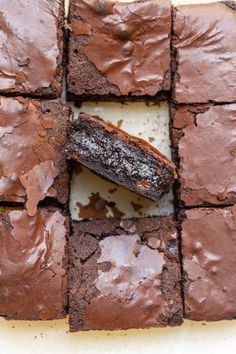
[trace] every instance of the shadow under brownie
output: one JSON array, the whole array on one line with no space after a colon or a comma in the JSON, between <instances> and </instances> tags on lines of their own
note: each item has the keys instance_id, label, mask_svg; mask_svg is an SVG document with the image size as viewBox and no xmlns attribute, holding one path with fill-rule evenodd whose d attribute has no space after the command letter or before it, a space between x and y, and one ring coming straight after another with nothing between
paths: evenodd
<instances>
[{"instance_id":1,"label":"shadow under brownie","mask_svg":"<svg viewBox=\"0 0 236 354\"><path fill-rule=\"evenodd\" d=\"M171 326L181 325L182 321L182 302L180 294L180 269L178 253L178 239L174 221L171 216L138 219L128 219L121 221L114 219L108 219L84 222L74 222L72 235L69 239L69 322L71 331L99 329L106 330Z\"/></svg>"},{"instance_id":2,"label":"shadow under brownie","mask_svg":"<svg viewBox=\"0 0 236 354\"><path fill-rule=\"evenodd\" d=\"M153 0L136 1L129 3L114 1L102 1L93 0L88 3L83 0L70 0L69 25L70 32L68 54L68 90L70 94L85 98L110 99L129 97L151 97L158 96L160 100L167 96L167 92L170 88L170 43L171 21L171 4L169 0Z\"/></svg>"}]
</instances>

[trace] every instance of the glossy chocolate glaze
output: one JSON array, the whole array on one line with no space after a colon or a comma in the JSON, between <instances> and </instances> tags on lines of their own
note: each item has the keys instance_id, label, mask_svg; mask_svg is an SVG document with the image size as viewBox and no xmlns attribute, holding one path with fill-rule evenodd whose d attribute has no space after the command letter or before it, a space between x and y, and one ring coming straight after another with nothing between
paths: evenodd
<instances>
[{"instance_id":1,"label":"glossy chocolate glaze","mask_svg":"<svg viewBox=\"0 0 236 354\"><path fill-rule=\"evenodd\" d=\"M174 15L174 28L173 47L175 52L177 71L175 77L174 94L175 100L179 103L205 103L210 101L217 102L236 102L236 11L235 2L231 1L220 2L207 4L180 5L175 8Z\"/></svg>"},{"instance_id":2,"label":"glossy chocolate glaze","mask_svg":"<svg viewBox=\"0 0 236 354\"><path fill-rule=\"evenodd\" d=\"M66 314L67 294L66 259L65 246L66 248L66 219L59 210L40 209L34 217L28 216L25 210L8 211L0 213L0 315L8 319L33 320L45 320L63 318Z\"/></svg>"},{"instance_id":3,"label":"glossy chocolate glaze","mask_svg":"<svg viewBox=\"0 0 236 354\"><path fill-rule=\"evenodd\" d=\"M87 0L77 1L73 0L71 4L70 13L70 22L71 38L69 48L69 91L73 93L86 94L88 89L92 94L92 85L94 85L94 94L96 94L96 84L97 86L97 95L101 94L130 95L144 95L155 96L158 92L170 90L170 43L171 21L171 6L170 1L156 0L136 1L129 3L111 1ZM74 82L76 75L76 61L79 60L83 66L82 55L88 63L87 70L90 66L94 75L80 87L80 83ZM108 83L111 84L110 91L99 87L103 79L99 77L98 72L104 75ZM83 80L87 78L82 75ZM78 46L75 45L78 40Z\"/></svg>"},{"instance_id":4,"label":"glossy chocolate glaze","mask_svg":"<svg viewBox=\"0 0 236 354\"><path fill-rule=\"evenodd\" d=\"M70 270L69 274L70 304L69 312L70 316L70 331L82 330L101 329L117 329L140 328L182 324L182 307L180 293L180 270L178 262L178 249L177 232L171 217L134 219L119 221L113 219L78 223L74 225L74 232L69 241L69 254Z\"/></svg>"},{"instance_id":5,"label":"glossy chocolate glaze","mask_svg":"<svg viewBox=\"0 0 236 354\"><path fill-rule=\"evenodd\" d=\"M181 201L187 206L206 205L233 205L236 201L236 186L235 182L236 170L236 104L231 105L211 106L203 108L202 112L195 107L181 107L176 110L173 115L173 126L176 131L180 131L181 135L178 142L179 170L180 196Z\"/></svg>"},{"instance_id":6,"label":"glossy chocolate glaze","mask_svg":"<svg viewBox=\"0 0 236 354\"><path fill-rule=\"evenodd\" d=\"M187 318L201 321L205 320L210 321L236 318L236 278L235 274L236 260L235 256L236 248L236 205L231 208L222 208L218 209L208 208L193 209L186 212L186 219L182 225L183 266L185 277L185 313Z\"/></svg>"},{"instance_id":7,"label":"glossy chocolate glaze","mask_svg":"<svg viewBox=\"0 0 236 354\"><path fill-rule=\"evenodd\" d=\"M60 96L62 70L61 66L62 58L62 35L63 15L64 11L63 7L64 1L60 0L36 0L32 1L20 0L14 0L8 1L4 0L0 0L0 7L1 11L0 18L0 26L1 30L0 41L0 92L20 93L41 95L42 94Z\"/></svg>"},{"instance_id":8,"label":"glossy chocolate glaze","mask_svg":"<svg viewBox=\"0 0 236 354\"><path fill-rule=\"evenodd\" d=\"M66 160L63 151L67 136L67 126L69 122L70 113L67 107L61 101L43 101L29 100L22 98L5 98L1 97L0 103L0 200L10 202L24 202L28 199L27 204L27 208L30 215L35 215L37 204L47 196L56 198L62 203L66 203L68 196L68 176Z\"/></svg>"}]
</instances>

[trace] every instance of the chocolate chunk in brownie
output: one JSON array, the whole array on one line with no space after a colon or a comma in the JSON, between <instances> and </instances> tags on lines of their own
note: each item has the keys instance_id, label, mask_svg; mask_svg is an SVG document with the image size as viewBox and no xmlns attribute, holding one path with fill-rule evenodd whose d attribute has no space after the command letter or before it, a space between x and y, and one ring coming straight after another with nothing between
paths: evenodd
<instances>
[{"instance_id":1,"label":"chocolate chunk in brownie","mask_svg":"<svg viewBox=\"0 0 236 354\"><path fill-rule=\"evenodd\" d=\"M186 212L186 219L182 225L182 240L183 264L185 283L184 289L185 297L185 314L188 319L203 321L203 320L210 321L236 318L236 277L235 273L236 263L236 205L231 208L206 208L192 209Z\"/></svg>"},{"instance_id":2,"label":"chocolate chunk in brownie","mask_svg":"<svg viewBox=\"0 0 236 354\"><path fill-rule=\"evenodd\" d=\"M133 137L109 123L106 123L98 117L83 113L81 113L76 121L72 124L67 147L67 153L68 157L80 162L97 173L112 181L152 200L159 200L164 193L168 192L174 181L176 175L173 163L171 162L157 150L144 140Z\"/></svg>"},{"instance_id":3,"label":"chocolate chunk in brownie","mask_svg":"<svg viewBox=\"0 0 236 354\"><path fill-rule=\"evenodd\" d=\"M106 1L93 0L89 2L82 0L70 0L69 23L70 34L69 43L68 88L70 94L83 96L87 98L96 97L102 98L131 96L135 97L146 96L158 96L162 99L170 88L170 44L171 22L171 4L169 0L153 0L136 1L129 3L114 1Z\"/></svg>"},{"instance_id":4,"label":"chocolate chunk in brownie","mask_svg":"<svg viewBox=\"0 0 236 354\"><path fill-rule=\"evenodd\" d=\"M37 203L47 197L53 197L63 204L67 202L69 189L69 177L67 164L64 149L67 137L67 130L70 119L70 111L65 104L60 101L45 101L30 100L23 98L6 98L0 97L0 164L1 168L0 173L0 201L11 202L23 202L27 201L26 206L30 215L35 215L37 208Z\"/></svg>"},{"instance_id":5,"label":"chocolate chunk in brownie","mask_svg":"<svg viewBox=\"0 0 236 354\"><path fill-rule=\"evenodd\" d=\"M66 270L67 264L66 243L67 227L68 223L66 218L59 209L51 209L39 209L36 215L32 217L28 216L27 211L23 210L6 211L0 213L0 316L4 316L7 320L46 320L63 318L66 316L67 296L67 277Z\"/></svg>"},{"instance_id":6,"label":"chocolate chunk in brownie","mask_svg":"<svg viewBox=\"0 0 236 354\"><path fill-rule=\"evenodd\" d=\"M109 330L135 328L143 328L163 326L174 326L182 324L182 303L180 293L180 270L178 252L178 239L174 221L171 216L138 219L128 219L121 221L114 219L108 219L85 222L73 223L73 233L69 240L69 322L71 331L98 329Z\"/></svg>"},{"instance_id":7,"label":"chocolate chunk in brownie","mask_svg":"<svg viewBox=\"0 0 236 354\"><path fill-rule=\"evenodd\" d=\"M174 84L174 98L179 103L232 102L236 102L236 3L233 1L204 4L180 5L174 9L174 25L173 48L174 61L173 66L176 70Z\"/></svg>"},{"instance_id":8,"label":"chocolate chunk in brownie","mask_svg":"<svg viewBox=\"0 0 236 354\"><path fill-rule=\"evenodd\" d=\"M207 206L216 205L233 205L236 201L236 118L236 104L228 104L230 105L186 106L180 107L172 112L173 136L179 163L180 200L187 206L192 206L203 205Z\"/></svg>"},{"instance_id":9,"label":"chocolate chunk in brownie","mask_svg":"<svg viewBox=\"0 0 236 354\"><path fill-rule=\"evenodd\" d=\"M0 0L0 7L1 11L0 22L1 33L0 44L0 93L27 94L41 96L59 97L61 93L63 45L64 7L64 0L35 0L31 1L23 0Z\"/></svg>"}]
</instances>

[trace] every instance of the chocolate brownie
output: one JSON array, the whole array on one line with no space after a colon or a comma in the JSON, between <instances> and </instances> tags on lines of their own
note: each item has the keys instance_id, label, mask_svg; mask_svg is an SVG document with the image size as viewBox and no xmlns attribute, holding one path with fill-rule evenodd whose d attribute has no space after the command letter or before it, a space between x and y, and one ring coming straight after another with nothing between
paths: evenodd
<instances>
[{"instance_id":1,"label":"chocolate brownie","mask_svg":"<svg viewBox=\"0 0 236 354\"><path fill-rule=\"evenodd\" d=\"M138 219L128 219L121 221L114 219L108 219L84 222L74 223L73 228L73 233L69 240L69 322L71 331L98 329L109 330L135 328L143 328L163 326L174 326L182 324L182 303L180 293L180 270L178 252L178 240L174 222L171 216Z\"/></svg>"},{"instance_id":2,"label":"chocolate brownie","mask_svg":"<svg viewBox=\"0 0 236 354\"><path fill-rule=\"evenodd\" d=\"M178 156L179 162L179 177L180 189L179 187L180 200L187 206L192 206L203 205L207 206L216 205L231 205L236 203L236 120L236 104L231 104L227 105L219 105L215 106L211 105L199 106L183 106L172 111L173 136L176 149L175 151Z\"/></svg>"},{"instance_id":3,"label":"chocolate brownie","mask_svg":"<svg viewBox=\"0 0 236 354\"><path fill-rule=\"evenodd\" d=\"M176 174L174 165L167 158L145 141L131 136L109 123L106 123L98 117L83 113L81 113L76 121L72 124L67 146L67 156L83 164L97 173L122 186L153 200L159 200L163 194L167 192L173 184Z\"/></svg>"},{"instance_id":4,"label":"chocolate brownie","mask_svg":"<svg viewBox=\"0 0 236 354\"><path fill-rule=\"evenodd\" d=\"M0 214L0 315L10 320L44 320L64 318L66 316L67 296L67 278L66 273L67 261L66 248L67 222L66 217L57 209L39 209L36 215L32 217L29 217L26 210L18 210L2 212Z\"/></svg>"},{"instance_id":5,"label":"chocolate brownie","mask_svg":"<svg viewBox=\"0 0 236 354\"><path fill-rule=\"evenodd\" d=\"M185 278L185 284L184 288L185 298L185 313L186 317L193 320L206 321L229 319L236 318L236 277L235 273L236 263L236 205L231 208L206 208L192 209L186 212L186 219L182 225L182 238L183 266Z\"/></svg>"},{"instance_id":6,"label":"chocolate brownie","mask_svg":"<svg viewBox=\"0 0 236 354\"><path fill-rule=\"evenodd\" d=\"M165 97L167 92L170 88L170 44L171 22L171 5L170 0L150 0L127 2L93 0L89 2L82 0L70 0L69 23L70 34L69 43L68 88L70 94L82 96L89 98L93 97L100 98L131 97L154 96Z\"/></svg>"},{"instance_id":7,"label":"chocolate brownie","mask_svg":"<svg viewBox=\"0 0 236 354\"><path fill-rule=\"evenodd\" d=\"M180 5L174 9L173 18L174 27L173 40L173 52L174 58L173 68L176 69L174 84L174 98L179 103L183 103L230 102L228 103L236 102L236 2L232 1L225 1L221 2L204 4Z\"/></svg>"},{"instance_id":8,"label":"chocolate brownie","mask_svg":"<svg viewBox=\"0 0 236 354\"><path fill-rule=\"evenodd\" d=\"M31 1L25 0L0 0L0 7L1 11L0 22L1 33L0 44L0 93L4 94L9 93L29 95L60 97L61 92L62 70L63 44L64 8L64 0L35 0Z\"/></svg>"},{"instance_id":9,"label":"chocolate brownie","mask_svg":"<svg viewBox=\"0 0 236 354\"><path fill-rule=\"evenodd\" d=\"M30 215L34 215L37 210L37 203L47 197L52 197L57 199L61 203L66 203L68 198L69 186L69 177L66 159L64 151L64 147L67 137L67 129L70 119L70 111L65 104L58 100L52 101L48 101L44 100L40 101L23 98L6 98L0 97L0 164L1 168L0 175L0 201L11 202L23 202L27 201L26 206Z\"/></svg>"}]
</instances>

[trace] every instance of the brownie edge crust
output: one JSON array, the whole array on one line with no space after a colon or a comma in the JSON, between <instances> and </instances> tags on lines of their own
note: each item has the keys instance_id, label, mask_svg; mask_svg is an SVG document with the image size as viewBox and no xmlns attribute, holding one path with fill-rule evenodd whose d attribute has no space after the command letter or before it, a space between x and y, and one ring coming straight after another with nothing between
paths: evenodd
<instances>
[{"instance_id":1,"label":"brownie edge crust","mask_svg":"<svg viewBox=\"0 0 236 354\"><path fill-rule=\"evenodd\" d=\"M113 125L109 123L105 123L101 118L87 114L81 113L76 121L72 124L67 146L66 150L67 156L81 163L102 176L120 185L152 200L156 201L160 199L164 193L167 193L173 184L176 174L174 164L144 140L133 137Z\"/></svg>"}]
</instances>

